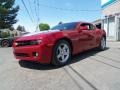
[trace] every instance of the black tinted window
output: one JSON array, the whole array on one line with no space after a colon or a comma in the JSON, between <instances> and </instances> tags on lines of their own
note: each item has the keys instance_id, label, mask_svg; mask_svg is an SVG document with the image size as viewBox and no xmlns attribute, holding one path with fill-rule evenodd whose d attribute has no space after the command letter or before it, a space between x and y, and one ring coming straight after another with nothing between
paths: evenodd
<instances>
[{"instance_id":1,"label":"black tinted window","mask_svg":"<svg viewBox=\"0 0 120 90\"><path fill-rule=\"evenodd\" d=\"M95 26L91 24L90 25L90 30L94 30L95 28Z\"/></svg>"},{"instance_id":2,"label":"black tinted window","mask_svg":"<svg viewBox=\"0 0 120 90\"><path fill-rule=\"evenodd\" d=\"M89 30L94 30L95 29L94 25L88 23L84 23L80 25L82 26L86 26L88 29Z\"/></svg>"},{"instance_id":3,"label":"black tinted window","mask_svg":"<svg viewBox=\"0 0 120 90\"><path fill-rule=\"evenodd\" d=\"M63 24L60 24L50 29L53 30L57 30L55 29L62 30L70 30L75 29L77 23L67 23Z\"/></svg>"}]
</instances>

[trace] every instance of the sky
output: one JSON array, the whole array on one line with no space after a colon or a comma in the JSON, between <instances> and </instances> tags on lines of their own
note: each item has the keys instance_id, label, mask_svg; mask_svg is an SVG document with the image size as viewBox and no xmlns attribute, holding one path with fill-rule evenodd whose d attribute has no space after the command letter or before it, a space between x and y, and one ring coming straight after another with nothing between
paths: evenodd
<instances>
[{"instance_id":1,"label":"sky","mask_svg":"<svg viewBox=\"0 0 120 90\"><path fill-rule=\"evenodd\" d=\"M51 27L56 25L61 21L65 23L67 22L84 21L91 22L97 19L101 18L101 1L99 0L28 0L23 0L27 8L29 13L30 13L30 17L26 10L22 2L22 0L16 0L15 5L15 6L18 5L20 6L20 10L19 10L17 18L18 22L14 25L15 27L15 28L19 25L25 26L26 30L30 32L32 32L36 31L37 23L48 23L50 26ZM89 10L93 10L91 11L89 11ZM38 20L39 17L39 22ZM32 21L31 19L32 17ZM81 11L82 10L84 11Z\"/></svg>"}]
</instances>

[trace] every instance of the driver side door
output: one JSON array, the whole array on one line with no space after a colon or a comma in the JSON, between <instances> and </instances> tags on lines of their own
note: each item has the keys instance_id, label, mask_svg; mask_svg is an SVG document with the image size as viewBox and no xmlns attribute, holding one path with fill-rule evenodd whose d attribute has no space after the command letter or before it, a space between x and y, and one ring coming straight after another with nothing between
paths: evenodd
<instances>
[{"instance_id":1,"label":"driver side door","mask_svg":"<svg viewBox=\"0 0 120 90\"><path fill-rule=\"evenodd\" d=\"M95 37L94 26L93 28L92 24L87 23L83 23L80 25L79 32L79 46L82 47L83 52L84 51L92 48L93 46L94 48Z\"/></svg>"}]
</instances>

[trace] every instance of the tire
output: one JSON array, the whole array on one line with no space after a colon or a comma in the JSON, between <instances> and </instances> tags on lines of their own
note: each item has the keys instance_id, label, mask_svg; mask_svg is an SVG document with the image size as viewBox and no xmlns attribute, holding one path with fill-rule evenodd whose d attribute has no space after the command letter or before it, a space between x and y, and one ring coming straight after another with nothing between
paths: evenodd
<instances>
[{"instance_id":1,"label":"tire","mask_svg":"<svg viewBox=\"0 0 120 90\"><path fill-rule=\"evenodd\" d=\"M2 40L1 43L1 47L9 47L10 45L9 41L7 40Z\"/></svg>"},{"instance_id":2,"label":"tire","mask_svg":"<svg viewBox=\"0 0 120 90\"><path fill-rule=\"evenodd\" d=\"M106 38L104 37L102 37L99 45L98 50L103 51L106 49Z\"/></svg>"},{"instance_id":3,"label":"tire","mask_svg":"<svg viewBox=\"0 0 120 90\"><path fill-rule=\"evenodd\" d=\"M65 40L62 40L58 41L54 47L53 51L52 60L52 64L56 66L63 66L67 64L71 61L71 48L70 44L66 41Z\"/></svg>"}]
</instances>

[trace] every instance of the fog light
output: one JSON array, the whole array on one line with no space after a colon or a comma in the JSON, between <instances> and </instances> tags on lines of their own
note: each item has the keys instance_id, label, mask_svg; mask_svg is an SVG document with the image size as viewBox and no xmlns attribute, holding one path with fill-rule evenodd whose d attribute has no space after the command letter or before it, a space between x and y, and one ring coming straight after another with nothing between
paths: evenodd
<instances>
[{"instance_id":1,"label":"fog light","mask_svg":"<svg viewBox=\"0 0 120 90\"><path fill-rule=\"evenodd\" d=\"M31 53L34 55L32 56L38 57L39 54L36 52Z\"/></svg>"}]
</instances>

